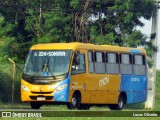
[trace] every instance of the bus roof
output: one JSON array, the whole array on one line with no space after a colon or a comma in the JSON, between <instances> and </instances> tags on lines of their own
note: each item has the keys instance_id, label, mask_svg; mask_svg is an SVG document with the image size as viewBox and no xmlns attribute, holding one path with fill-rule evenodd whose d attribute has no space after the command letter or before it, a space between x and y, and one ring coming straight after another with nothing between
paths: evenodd
<instances>
[{"instance_id":1,"label":"bus roof","mask_svg":"<svg viewBox=\"0 0 160 120\"><path fill-rule=\"evenodd\" d=\"M90 44L75 42L71 42L73 43L53 43L41 44L37 44L31 47L31 50L67 50L71 49L69 50L74 50L74 51L78 49L83 49L92 50L103 51L118 52L136 53L146 54L146 51L142 48L136 48L126 47L122 47L111 45L98 45Z\"/></svg>"}]
</instances>

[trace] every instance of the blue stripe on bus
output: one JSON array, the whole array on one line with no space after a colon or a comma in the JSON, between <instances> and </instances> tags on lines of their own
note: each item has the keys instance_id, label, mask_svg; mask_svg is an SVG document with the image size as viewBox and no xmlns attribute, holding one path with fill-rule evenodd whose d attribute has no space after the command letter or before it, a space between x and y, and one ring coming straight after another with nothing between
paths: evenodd
<instances>
[{"instance_id":1,"label":"blue stripe on bus","mask_svg":"<svg viewBox=\"0 0 160 120\"><path fill-rule=\"evenodd\" d=\"M146 101L147 97L147 78L146 76L130 75L122 75L121 78L121 83L120 90L121 92L125 92L127 96L127 104L133 103L142 102Z\"/></svg>"},{"instance_id":2,"label":"blue stripe on bus","mask_svg":"<svg viewBox=\"0 0 160 120\"><path fill-rule=\"evenodd\" d=\"M133 50L135 49L131 50L130 49L130 53L143 53L139 50Z\"/></svg>"},{"instance_id":3,"label":"blue stripe on bus","mask_svg":"<svg viewBox=\"0 0 160 120\"><path fill-rule=\"evenodd\" d=\"M68 75L68 78L64 80L59 83L58 84L56 88L63 85L67 85L68 86L61 91L56 93L54 91L54 101L59 102L68 102L69 92L70 87L69 89L70 83L70 75Z\"/></svg>"}]
</instances>

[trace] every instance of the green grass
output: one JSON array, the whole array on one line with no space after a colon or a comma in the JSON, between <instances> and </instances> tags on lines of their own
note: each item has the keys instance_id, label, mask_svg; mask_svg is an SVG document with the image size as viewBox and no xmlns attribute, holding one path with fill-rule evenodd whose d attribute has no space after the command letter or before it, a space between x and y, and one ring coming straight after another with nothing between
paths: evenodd
<instances>
[{"instance_id":1,"label":"green grass","mask_svg":"<svg viewBox=\"0 0 160 120\"><path fill-rule=\"evenodd\" d=\"M5 103L0 103L0 109L4 109L8 110L13 109L31 109L30 104L28 103L7 103L3 104ZM123 111L137 111L135 110L139 111L141 110L143 111L147 111L149 110L144 108L144 103L138 103L136 104L132 104L126 105L123 109ZM42 110L46 110L61 111L68 111L67 107L65 106L67 105L44 105L39 109ZM96 106L92 106L90 109L90 111L110 111L109 107L107 106L100 106L102 107ZM157 108L158 104L156 104L156 108L152 109L155 110L160 110L160 109Z\"/></svg>"}]
</instances>

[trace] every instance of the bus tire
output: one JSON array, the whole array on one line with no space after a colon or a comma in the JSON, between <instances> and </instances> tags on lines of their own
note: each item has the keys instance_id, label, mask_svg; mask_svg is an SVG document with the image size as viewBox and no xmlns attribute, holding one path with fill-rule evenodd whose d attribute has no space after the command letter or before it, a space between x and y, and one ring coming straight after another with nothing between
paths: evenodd
<instances>
[{"instance_id":1,"label":"bus tire","mask_svg":"<svg viewBox=\"0 0 160 120\"><path fill-rule=\"evenodd\" d=\"M81 103L81 99L80 95L75 93L72 97L72 98L71 102L67 104L67 108L71 110L73 110L77 108L78 109L80 109L81 104L79 103Z\"/></svg>"},{"instance_id":2,"label":"bus tire","mask_svg":"<svg viewBox=\"0 0 160 120\"><path fill-rule=\"evenodd\" d=\"M37 102L30 102L30 105L32 109L41 109L39 108L43 105L41 103Z\"/></svg>"},{"instance_id":3,"label":"bus tire","mask_svg":"<svg viewBox=\"0 0 160 120\"><path fill-rule=\"evenodd\" d=\"M123 95L121 93L118 99L118 104L115 104L109 105L110 110L122 110L125 104L125 99Z\"/></svg>"}]
</instances>

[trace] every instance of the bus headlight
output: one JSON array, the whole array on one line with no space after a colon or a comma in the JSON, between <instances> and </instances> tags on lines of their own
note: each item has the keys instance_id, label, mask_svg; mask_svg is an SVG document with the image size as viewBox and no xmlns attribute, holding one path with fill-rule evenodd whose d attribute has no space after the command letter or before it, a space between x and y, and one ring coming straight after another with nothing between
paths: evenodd
<instances>
[{"instance_id":1,"label":"bus headlight","mask_svg":"<svg viewBox=\"0 0 160 120\"><path fill-rule=\"evenodd\" d=\"M65 85L62 85L56 88L54 92L57 93L63 91L67 86L67 84L63 84Z\"/></svg>"},{"instance_id":2,"label":"bus headlight","mask_svg":"<svg viewBox=\"0 0 160 120\"><path fill-rule=\"evenodd\" d=\"M21 87L24 91L29 92L30 92L29 88L27 86L23 85L21 85Z\"/></svg>"}]
</instances>

